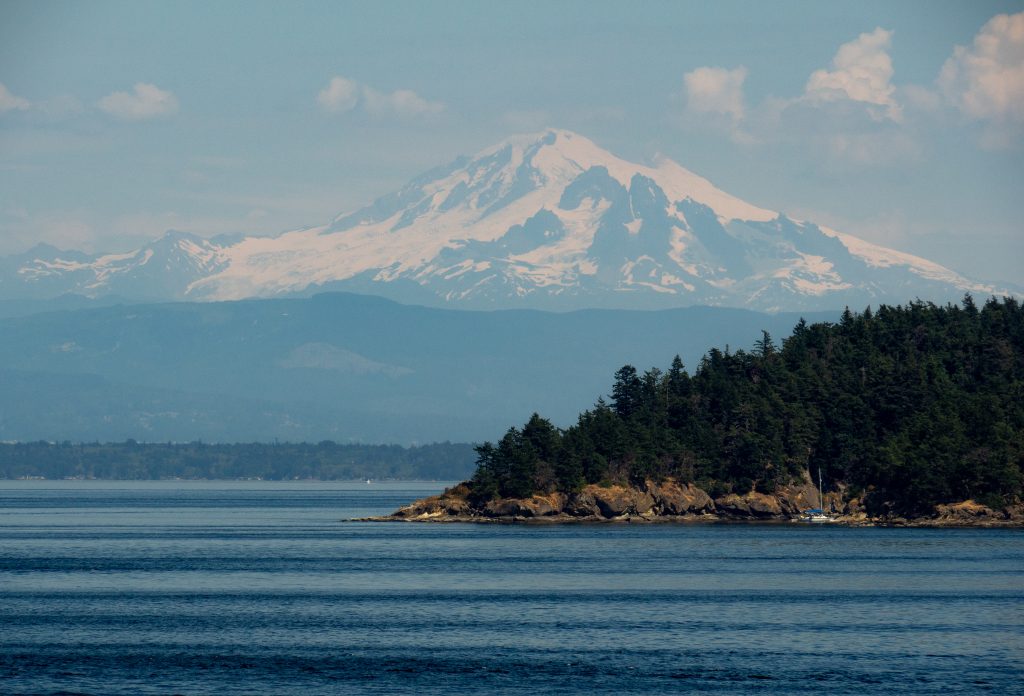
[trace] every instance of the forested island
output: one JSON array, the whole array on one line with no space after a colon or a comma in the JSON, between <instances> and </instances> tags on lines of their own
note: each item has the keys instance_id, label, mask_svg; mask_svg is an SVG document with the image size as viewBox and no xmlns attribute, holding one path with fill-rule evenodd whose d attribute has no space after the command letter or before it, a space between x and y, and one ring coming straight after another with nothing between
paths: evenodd
<instances>
[{"instance_id":1,"label":"forested island","mask_svg":"<svg viewBox=\"0 0 1024 696\"><path fill-rule=\"evenodd\" d=\"M666 371L654 368L641 373L628 364L616 372L609 399L580 414L577 424L563 430L535 413L522 428L510 428L500 441L477 446L477 470L469 480L439 496L419 501L383 519L461 521L534 520L785 519L808 507L827 506L848 522L1021 524L1024 520L1021 502L1024 462L1024 309L1014 298L990 299L980 309L969 295L960 304L943 306L917 301L904 306L883 306L857 314L847 310L837 323L798 324L780 346L764 331L750 350L710 349L691 375L677 356ZM826 495L818 499L819 476Z\"/></svg>"},{"instance_id":2,"label":"forested island","mask_svg":"<svg viewBox=\"0 0 1024 696\"><path fill-rule=\"evenodd\" d=\"M89 479L254 479L277 480L302 479L338 480L385 479L421 480L456 480L472 473L475 456L472 445L448 442L418 446L342 444L329 441L315 443L241 443L235 444L177 443L141 443L130 440L122 443L52 443L46 442L0 443L0 478Z\"/></svg>"}]
</instances>

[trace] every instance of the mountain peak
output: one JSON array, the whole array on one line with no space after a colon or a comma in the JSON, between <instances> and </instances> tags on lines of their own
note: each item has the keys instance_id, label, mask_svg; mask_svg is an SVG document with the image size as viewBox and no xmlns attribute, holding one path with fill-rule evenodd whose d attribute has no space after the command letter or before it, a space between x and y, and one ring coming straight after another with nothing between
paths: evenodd
<instances>
[{"instance_id":1,"label":"mountain peak","mask_svg":"<svg viewBox=\"0 0 1024 696\"><path fill-rule=\"evenodd\" d=\"M523 150L538 146L558 147L559 143L563 145L573 140L580 139L591 142L583 136L568 130L550 127L539 131L514 134L478 152L473 158L484 157L505 148L515 148Z\"/></svg>"},{"instance_id":2,"label":"mountain peak","mask_svg":"<svg viewBox=\"0 0 1024 696\"><path fill-rule=\"evenodd\" d=\"M629 164L602 148L586 137L568 130L553 128L549 128L539 132L516 135L506 139L494 146L482 150L473 159L478 160L487 158L504 151L510 151L542 171L549 169L558 172L563 171L567 165L578 173L596 166L602 166L620 169L622 164Z\"/></svg>"},{"instance_id":3,"label":"mountain peak","mask_svg":"<svg viewBox=\"0 0 1024 696\"><path fill-rule=\"evenodd\" d=\"M607 307L651 308L700 304L739 306L772 311L816 309L904 302L915 296L940 301L959 299L965 291L989 294L996 288L968 280L941 266L750 204L662 155L645 165L619 158L586 137L565 129L551 129L513 136L475 154L430 171L362 209L338 217L325 226L298 229L273 237L206 239L174 231L133 254L69 263L20 266L0 288L49 288L94 295L152 286L174 299L236 299L330 289L383 295L400 301L479 308L512 307L558 308Z\"/></svg>"},{"instance_id":4,"label":"mountain peak","mask_svg":"<svg viewBox=\"0 0 1024 696\"><path fill-rule=\"evenodd\" d=\"M174 241L184 240L193 241L200 241L201 237L192 233L174 229L167 229L160 238L161 240Z\"/></svg>"},{"instance_id":5,"label":"mountain peak","mask_svg":"<svg viewBox=\"0 0 1024 696\"><path fill-rule=\"evenodd\" d=\"M727 219L766 221L774 219L778 213L749 204L723 191L706 179L683 167L663 154L657 154L652 165L646 165L619 158L583 135L565 129L549 128L539 132L516 135L478 153L472 158L474 162L494 157L503 152L509 153L516 164L525 163L550 182L565 182L588 170L603 167L611 177L627 188L637 174L656 181L672 200L690 199L714 209L719 215Z\"/></svg>"}]
</instances>

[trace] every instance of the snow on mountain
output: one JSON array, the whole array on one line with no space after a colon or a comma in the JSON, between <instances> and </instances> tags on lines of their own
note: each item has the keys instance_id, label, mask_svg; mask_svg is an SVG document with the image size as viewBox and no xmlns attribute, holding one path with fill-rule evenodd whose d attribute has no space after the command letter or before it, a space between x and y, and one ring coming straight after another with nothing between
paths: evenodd
<instances>
[{"instance_id":1,"label":"snow on mountain","mask_svg":"<svg viewBox=\"0 0 1024 696\"><path fill-rule=\"evenodd\" d=\"M65 252L41 243L23 254L0 260L0 297L20 297L43 299L69 293L75 293L91 297L114 295L137 299L166 299L180 297L188 285L219 270L223 248L213 241L183 232L169 231L164 236L133 252L90 256L77 252Z\"/></svg>"},{"instance_id":2,"label":"snow on mountain","mask_svg":"<svg viewBox=\"0 0 1024 696\"><path fill-rule=\"evenodd\" d=\"M552 129L539 134L520 136L425 174L361 210L338 217L326 225L287 232L278 236L216 241L173 233L133 253L92 257L45 248L0 262L0 295L40 296L57 291L161 298L215 300L302 293L323 289L348 289L417 302L475 307L659 307L698 304L741 306L765 310L830 308L922 299L954 300L967 291L983 295L999 292L998 288L969 280L938 264L746 203L666 158L649 167L621 160L579 134Z\"/></svg>"}]
</instances>

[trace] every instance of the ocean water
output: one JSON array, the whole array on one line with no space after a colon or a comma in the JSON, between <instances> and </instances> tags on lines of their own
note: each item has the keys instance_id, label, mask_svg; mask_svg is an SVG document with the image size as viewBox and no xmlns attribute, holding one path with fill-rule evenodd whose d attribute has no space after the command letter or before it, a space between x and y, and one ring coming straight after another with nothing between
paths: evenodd
<instances>
[{"instance_id":1,"label":"ocean water","mask_svg":"<svg viewBox=\"0 0 1024 696\"><path fill-rule=\"evenodd\" d=\"M343 522L345 518L381 514L441 488L440 484L224 482L0 482L0 693L153 694L495 694L532 693L887 694L1024 693L1024 532L1013 530L852 529L779 524L510 526Z\"/></svg>"}]
</instances>

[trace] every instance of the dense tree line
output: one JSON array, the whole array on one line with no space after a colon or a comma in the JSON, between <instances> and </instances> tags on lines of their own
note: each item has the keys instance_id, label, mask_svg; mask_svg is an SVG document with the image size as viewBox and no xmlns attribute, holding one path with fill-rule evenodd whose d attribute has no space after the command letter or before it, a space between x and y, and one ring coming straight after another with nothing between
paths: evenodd
<instances>
[{"instance_id":1,"label":"dense tree line","mask_svg":"<svg viewBox=\"0 0 1024 696\"><path fill-rule=\"evenodd\" d=\"M969 295L957 306L919 302L855 314L847 310L838 323L806 324L802 319L779 347L766 331L749 350L710 349L691 376L677 356L666 372L655 368L642 373L627 364L615 374L609 403L601 399L569 429L561 430L536 414L521 428L511 428L500 441L477 447L478 465L470 484L475 498L520 497L543 491L573 491L588 483L631 482L668 477L696 483L715 495L727 492L769 491L820 469L828 489L844 484L852 495L866 492L868 504L904 513L923 513L937 503L972 498L995 505L1021 497L1024 462L1024 309L1014 298L988 300L980 310Z\"/></svg>"},{"instance_id":2,"label":"dense tree line","mask_svg":"<svg viewBox=\"0 0 1024 696\"><path fill-rule=\"evenodd\" d=\"M469 475L473 468L474 454L472 445L444 443L405 448L399 446L344 444L327 441L316 443L263 443L219 444L189 443L143 444L130 440L123 443L59 443L37 442L0 444L0 478L42 477L47 479L84 478L139 480L144 479L227 479L260 478L269 480L306 479L334 480L383 479L459 480Z\"/></svg>"}]
</instances>

